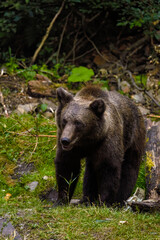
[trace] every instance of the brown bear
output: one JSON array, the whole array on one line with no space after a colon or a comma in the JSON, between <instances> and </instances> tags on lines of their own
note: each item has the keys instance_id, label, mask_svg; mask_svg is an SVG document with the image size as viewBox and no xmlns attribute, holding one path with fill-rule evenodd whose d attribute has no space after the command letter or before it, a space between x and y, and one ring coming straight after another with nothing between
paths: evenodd
<instances>
[{"instance_id":1,"label":"brown bear","mask_svg":"<svg viewBox=\"0 0 160 240\"><path fill-rule=\"evenodd\" d=\"M137 106L128 98L114 91L104 91L97 87L92 86L84 88L74 96L70 93L61 87L57 89L57 95L59 103L56 113L56 120L58 129L57 138L58 136L56 159L55 157L56 174L58 189L58 198L55 205L59 205L67 203L71 200L73 194L77 183L80 172L80 162L82 158L86 158L86 163L83 187L83 197L80 203L96 203L110 205L114 203L121 203L129 197L135 185L137 178L140 164L144 150L145 140L145 130L143 118Z\"/></svg>"}]
</instances>

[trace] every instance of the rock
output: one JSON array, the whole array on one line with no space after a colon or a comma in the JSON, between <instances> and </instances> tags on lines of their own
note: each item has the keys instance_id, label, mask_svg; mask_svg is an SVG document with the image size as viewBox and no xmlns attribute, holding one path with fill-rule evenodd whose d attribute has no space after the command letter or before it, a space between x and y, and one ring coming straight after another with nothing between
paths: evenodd
<instances>
[{"instance_id":1,"label":"rock","mask_svg":"<svg viewBox=\"0 0 160 240\"><path fill-rule=\"evenodd\" d=\"M2 235L10 239L18 240L22 240L21 236L18 233L12 224L7 219L1 218L0 219L0 235Z\"/></svg>"},{"instance_id":2,"label":"rock","mask_svg":"<svg viewBox=\"0 0 160 240\"><path fill-rule=\"evenodd\" d=\"M40 196L39 196L42 201L46 200L50 202L55 202L57 200L58 194L56 190L51 188L50 189L40 194Z\"/></svg>"},{"instance_id":3,"label":"rock","mask_svg":"<svg viewBox=\"0 0 160 240\"><path fill-rule=\"evenodd\" d=\"M26 186L29 187L30 191L34 191L38 185L38 181L34 181L30 183Z\"/></svg>"},{"instance_id":4,"label":"rock","mask_svg":"<svg viewBox=\"0 0 160 240\"><path fill-rule=\"evenodd\" d=\"M138 106L138 107L141 112L143 116L149 114L151 112L149 110L141 106Z\"/></svg>"},{"instance_id":5,"label":"rock","mask_svg":"<svg viewBox=\"0 0 160 240\"><path fill-rule=\"evenodd\" d=\"M36 79L43 82L45 84L52 84L52 82L49 78L45 76L40 74L36 74Z\"/></svg>"},{"instance_id":6,"label":"rock","mask_svg":"<svg viewBox=\"0 0 160 240\"><path fill-rule=\"evenodd\" d=\"M150 118L144 118L145 122L145 126L147 131L154 125L154 121L153 123Z\"/></svg>"},{"instance_id":7,"label":"rock","mask_svg":"<svg viewBox=\"0 0 160 240\"><path fill-rule=\"evenodd\" d=\"M53 116L54 116L52 112L48 111L47 111L43 113L43 117L44 116L47 118L53 118Z\"/></svg>"},{"instance_id":8,"label":"rock","mask_svg":"<svg viewBox=\"0 0 160 240\"><path fill-rule=\"evenodd\" d=\"M36 113L40 113L46 117L48 118L52 118L54 116L56 108L57 108L56 104L49 100L45 98L44 99L42 98L41 97L40 102L36 108L35 111Z\"/></svg>"},{"instance_id":9,"label":"rock","mask_svg":"<svg viewBox=\"0 0 160 240\"><path fill-rule=\"evenodd\" d=\"M14 170L14 174L12 175L12 179L19 179L24 175L29 173L35 169L34 163L30 162L31 163L22 162L22 163L19 161L18 160L17 166Z\"/></svg>"},{"instance_id":10,"label":"rock","mask_svg":"<svg viewBox=\"0 0 160 240\"><path fill-rule=\"evenodd\" d=\"M102 77L107 77L108 73L106 69L102 68L99 70L99 75Z\"/></svg>"},{"instance_id":11,"label":"rock","mask_svg":"<svg viewBox=\"0 0 160 240\"><path fill-rule=\"evenodd\" d=\"M35 97L56 97L56 91L53 86L53 85L49 84L51 83L35 80L33 80L28 82L28 88L27 92L30 96Z\"/></svg>"},{"instance_id":12,"label":"rock","mask_svg":"<svg viewBox=\"0 0 160 240\"><path fill-rule=\"evenodd\" d=\"M143 96L143 93L139 93L139 94L132 95L131 98L137 102L135 103L139 103L144 104L145 102L145 100Z\"/></svg>"},{"instance_id":13,"label":"rock","mask_svg":"<svg viewBox=\"0 0 160 240\"><path fill-rule=\"evenodd\" d=\"M28 103L30 104L21 105L23 104L18 105L17 110L16 108L15 113L17 113L19 115L26 113L33 112L34 110L38 105L38 103Z\"/></svg>"},{"instance_id":14,"label":"rock","mask_svg":"<svg viewBox=\"0 0 160 240\"><path fill-rule=\"evenodd\" d=\"M119 221L119 225L127 224L129 222L125 221Z\"/></svg>"},{"instance_id":15,"label":"rock","mask_svg":"<svg viewBox=\"0 0 160 240\"><path fill-rule=\"evenodd\" d=\"M44 176L43 179L43 180L47 180L46 181L50 178L48 176Z\"/></svg>"},{"instance_id":16,"label":"rock","mask_svg":"<svg viewBox=\"0 0 160 240\"><path fill-rule=\"evenodd\" d=\"M131 85L126 81L122 81L120 84L121 90L125 93L129 93L131 89Z\"/></svg>"},{"instance_id":17,"label":"rock","mask_svg":"<svg viewBox=\"0 0 160 240\"><path fill-rule=\"evenodd\" d=\"M127 199L127 202L130 206L133 201L140 202L144 200L145 198L145 190L140 188L137 188L134 194L132 195L134 196L132 196Z\"/></svg>"},{"instance_id":18,"label":"rock","mask_svg":"<svg viewBox=\"0 0 160 240\"><path fill-rule=\"evenodd\" d=\"M71 200L70 204L74 205L78 205L80 201L79 199L71 199Z\"/></svg>"},{"instance_id":19,"label":"rock","mask_svg":"<svg viewBox=\"0 0 160 240\"><path fill-rule=\"evenodd\" d=\"M53 117L56 109L57 108L56 104L49 100L45 98L42 98L35 103L23 104L25 105L19 104L17 108L14 112L18 114L19 115L27 113L31 113L35 112L37 113L41 112L42 113L47 117ZM43 111L41 105L42 107L42 104L46 105L46 107L45 111Z\"/></svg>"},{"instance_id":20,"label":"rock","mask_svg":"<svg viewBox=\"0 0 160 240\"><path fill-rule=\"evenodd\" d=\"M57 105L51 101L45 98L41 98L40 101L41 104L46 104L47 105L47 109L50 110L52 111L50 112L55 112L55 111L57 107Z\"/></svg>"}]
</instances>

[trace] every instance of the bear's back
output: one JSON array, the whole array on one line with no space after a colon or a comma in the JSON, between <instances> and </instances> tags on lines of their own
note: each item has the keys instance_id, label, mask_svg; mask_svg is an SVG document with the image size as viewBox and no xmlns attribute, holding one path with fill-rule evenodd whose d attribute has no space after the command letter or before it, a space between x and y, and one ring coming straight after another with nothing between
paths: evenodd
<instances>
[{"instance_id":1,"label":"bear's back","mask_svg":"<svg viewBox=\"0 0 160 240\"><path fill-rule=\"evenodd\" d=\"M101 98L105 100L108 96L107 91L103 91L102 89L92 86L88 87L86 87L81 90L77 93L75 97L76 97L80 98L79 97L87 100L91 100L92 101L94 99Z\"/></svg>"},{"instance_id":2,"label":"bear's back","mask_svg":"<svg viewBox=\"0 0 160 240\"><path fill-rule=\"evenodd\" d=\"M84 88L77 93L75 97L78 102L80 98L83 102L89 102L94 100L95 99L99 98L103 99L106 105L106 112L110 112L110 120L113 124L113 126L115 126L115 122L119 119L123 126L123 130L124 146L128 146L134 137L138 130L142 132L143 135L145 131L145 130L143 118L138 108L132 101L132 100L127 97L122 95L119 93L115 91L105 91L99 88L92 86ZM108 118L107 121L108 123Z\"/></svg>"}]
</instances>

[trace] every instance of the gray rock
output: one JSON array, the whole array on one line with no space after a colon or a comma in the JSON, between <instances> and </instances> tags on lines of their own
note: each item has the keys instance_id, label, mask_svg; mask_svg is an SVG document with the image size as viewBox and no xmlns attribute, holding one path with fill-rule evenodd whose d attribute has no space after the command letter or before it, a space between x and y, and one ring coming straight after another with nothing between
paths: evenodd
<instances>
[{"instance_id":1,"label":"gray rock","mask_svg":"<svg viewBox=\"0 0 160 240\"><path fill-rule=\"evenodd\" d=\"M78 199L72 199L70 203L70 204L77 205L79 204L80 200Z\"/></svg>"},{"instance_id":2,"label":"gray rock","mask_svg":"<svg viewBox=\"0 0 160 240\"><path fill-rule=\"evenodd\" d=\"M57 106L56 104L49 100L45 98L41 98L40 101L41 104L46 104L47 105L47 109L51 111L52 112L54 112L56 110Z\"/></svg>"},{"instance_id":3,"label":"gray rock","mask_svg":"<svg viewBox=\"0 0 160 240\"><path fill-rule=\"evenodd\" d=\"M35 168L34 163L32 162L28 163L26 162L22 162L19 160L18 159L17 166L14 170L14 174L12 175L12 179L19 179L24 175L28 174L34 170Z\"/></svg>"},{"instance_id":4,"label":"gray rock","mask_svg":"<svg viewBox=\"0 0 160 240\"><path fill-rule=\"evenodd\" d=\"M15 113L20 114L18 115L22 114L27 113L34 111L34 110L38 105L38 103L28 103L30 104L21 105L23 104L18 105L17 110L16 108Z\"/></svg>"},{"instance_id":5,"label":"gray rock","mask_svg":"<svg viewBox=\"0 0 160 240\"><path fill-rule=\"evenodd\" d=\"M56 201L58 196L58 192L54 189L51 188L41 193L40 196L39 196L42 201L46 200L50 202L55 202Z\"/></svg>"},{"instance_id":6,"label":"gray rock","mask_svg":"<svg viewBox=\"0 0 160 240\"><path fill-rule=\"evenodd\" d=\"M121 90L125 93L129 93L131 89L131 85L126 81L122 81L120 84Z\"/></svg>"},{"instance_id":7,"label":"gray rock","mask_svg":"<svg viewBox=\"0 0 160 240\"><path fill-rule=\"evenodd\" d=\"M131 96L134 101L135 99L135 102L144 104L145 103L145 99L144 98L143 93L138 93L140 94L136 94Z\"/></svg>"},{"instance_id":8,"label":"gray rock","mask_svg":"<svg viewBox=\"0 0 160 240\"><path fill-rule=\"evenodd\" d=\"M26 186L29 187L30 191L34 191L38 185L38 181L34 181L30 183Z\"/></svg>"},{"instance_id":9,"label":"gray rock","mask_svg":"<svg viewBox=\"0 0 160 240\"><path fill-rule=\"evenodd\" d=\"M143 116L149 114L151 112L149 110L141 106L138 106L138 107L141 112Z\"/></svg>"},{"instance_id":10,"label":"gray rock","mask_svg":"<svg viewBox=\"0 0 160 240\"><path fill-rule=\"evenodd\" d=\"M20 236L14 227L11 222L10 223L7 219L1 218L0 219L0 235L2 235L6 237L14 237L14 240L22 240L21 236Z\"/></svg>"}]
</instances>

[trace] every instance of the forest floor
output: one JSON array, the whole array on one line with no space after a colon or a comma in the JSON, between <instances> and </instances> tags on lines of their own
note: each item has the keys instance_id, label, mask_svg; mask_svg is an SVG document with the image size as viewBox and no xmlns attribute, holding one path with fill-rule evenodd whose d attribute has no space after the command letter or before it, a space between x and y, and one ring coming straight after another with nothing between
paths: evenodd
<instances>
[{"instance_id":1,"label":"forest floor","mask_svg":"<svg viewBox=\"0 0 160 240\"><path fill-rule=\"evenodd\" d=\"M99 48L90 40L93 47L90 51L82 52L84 53L79 56L73 58L71 63L80 66L84 66L93 69L95 74L92 78L92 82L96 83L111 90L119 90L121 93L130 97L138 104L148 109L151 114L159 114L160 104L160 48L158 44L151 44L152 41L148 37L139 35L130 35L119 39L114 43L111 41L107 44ZM64 72L59 79L54 78L54 75L48 75L49 79L48 83L43 77L43 73L32 80L39 80L37 81L47 83L48 85L44 90L45 94L33 94L35 86L33 86L33 91L28 91L28 80L20 77L17 73L11 75L9 74L1 68L0 83L0 89L1 95L0 102L2 109L0 113L3 112L3 104L5 105L9 112L15 110L18 105L21 104L36 102L38 98L48 97L47 90L51 85L54 90L60 85L61 86L68 87L67 79L68 75ZM77 84L73 83L70 87L72 92L72 87L77 87ZM53 99L55 97L55 92L49 96ZM44 87L43 83L43 87L39 86L39 90Z\"/></svg>"}]
</instances>

